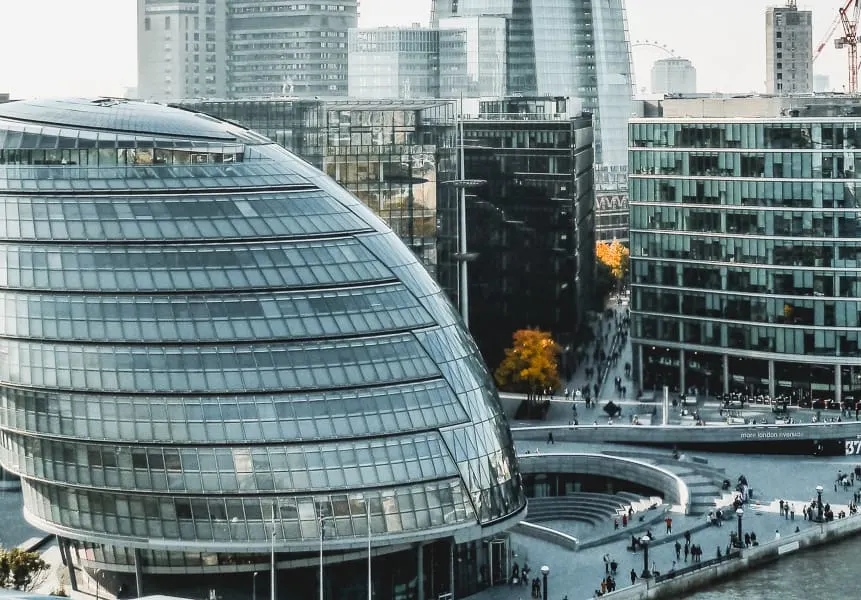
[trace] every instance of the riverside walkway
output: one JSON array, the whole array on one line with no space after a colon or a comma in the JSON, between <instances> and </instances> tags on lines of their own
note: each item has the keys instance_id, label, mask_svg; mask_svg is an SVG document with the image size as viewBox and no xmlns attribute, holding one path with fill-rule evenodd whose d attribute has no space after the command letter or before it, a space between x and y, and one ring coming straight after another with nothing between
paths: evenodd
<instances>
[{"instance_id":1,"label":"riverside walkway","mask_svg":"<svg viewBox=\"0 0 861 600\"><path fill-rule=\"evenodd\" d=\"M835 492L833 486L838 470L848 472L855 468L858 458L840 457L834 459L782 456L746 456L733 454L693 453L687 459L705 459L712 467L723 468L733 484L743 473L754 490L754 497L743 509L743 532L754 532L761 544L773 540L777 531L784 537L816 525L802 518L801 507L814 499L817 485L824 486L823 503L830 503L835 513L847 509L857 487ZM541 523L578 538L582 542L606 537L612 541L575 551L519 534L512 534L513 559L522 567L525 561L532 570L532 577L540 577L539 570L543 564L550 567L548 600L584 600L593 596L605 574L603 556L608 554L618 562L617 589L631 585L629 573L633 568L639 575L643 570L643 553L628 551L630 538L614 539L613 523L609 520L605 525L591 528L581 523L558 521ZM650 527L655 538L649 552L649 560L660 573L668 573L675 561L677 570L685 566L684 557L676 562L674 543L687 530L691 531L692 542L703 548L703 561L716 557L718 548L724 553L729 542L729 533L738 529L735 516L724 522L722 527L706 526L706 517L671 513L673 534L668 536L662 519ZM518 443L518 452L561 452L630 451L630 447L557 443L549 447L533 447ZM474 600L524 600L530 597L530 587L500 585L470 597ZM779 500L791 503L796 511L794 520L779 516Z\"/></svg>"}]
</instances>

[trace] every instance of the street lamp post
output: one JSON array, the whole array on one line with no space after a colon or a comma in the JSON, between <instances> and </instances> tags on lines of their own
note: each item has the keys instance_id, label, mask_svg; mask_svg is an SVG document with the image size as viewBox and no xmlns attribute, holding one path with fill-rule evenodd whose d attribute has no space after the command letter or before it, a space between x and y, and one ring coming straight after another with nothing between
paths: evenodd
<instances>
[{"instance_id":1,"label":"street lamp post","mask_svg":"<svg viewBox=\"0 0 861 600\"><path fill-rule=\"evenodd\" d=\"M643 557L643 570L641 576L642 579L648 579L652 576L648 565L649 555L648 551L651 538L647 535L640 538L640 543L643 548L644 552Z\"/></svg>"},{"instance_id":2,"label":"street lamp post","mask_svg":"<svg viewBox=\"0 0 861 600\"><path fill-rule=\"evenodd\" d=\"M253 574L252 598L252 600L256 600L257 596L256 591L257 586L256 581L258 575L258 571L254 571Z\"/></svg>"},{"instance_id":3,"label":"street lamp post","mask_svg":"<svg viewBox=\"0 0 861 600\"><path fill-rule=\"evenodd\" d=\"M823 486L817 484L816 489L818 497L817 504L817 522L823 522L823 507L822 498Z\"/></svg>"},{"instance_id":4,"label":"street lamp post","mask_svg":"<svg viewBox=\"0 0 861 600\"><path fill-rule=\"evenodd\" d=\"M742 521L744 512L742 508L738 508L736 511L737 518L738 520L737 524L738 528L737 533L737 545L739 548L743 547L742 536Z\"/></svg>"},{"instance_id":5,"label":"street lamp post","mask_svg":"<svg viewBox=\"0 0 861 600\"><path fill-rule=\"evenodd\" d=\"M550 571L550 567L546 565L543 565L540 570L543 576L543 600L548 600L548 576Z\"/></svg>"}]
</instances>

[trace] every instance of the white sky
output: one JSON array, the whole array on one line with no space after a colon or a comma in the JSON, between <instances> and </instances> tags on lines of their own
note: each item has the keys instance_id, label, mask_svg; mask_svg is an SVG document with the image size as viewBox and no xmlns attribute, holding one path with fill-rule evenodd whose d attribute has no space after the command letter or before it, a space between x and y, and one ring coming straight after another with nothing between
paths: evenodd
<instances>
[{"instance_id":1,"label":"white sky","mask_svg":"<svg viewBox=\"0 0 861 600\"><path fill-rule=\"evenodd\" d=\"M14 97L93 95L122 95L126 88L136 85L136 0L0 0L0 91L10 91ZM764 11L766 6L785 3L781 0L626 0L631 40L655 40L692 61L697 69L700 91L748 91L764 89ZM400 25L428 21L430 0L360 0L361 26ZM847 80L845 51L837 51L830 40L814 71L830 75L832 87L839 89ZM841 0L805 0L801 0L801 7L814 9L814 45L818 44L832 22ZM663 55L661 51L646 47L633 49L638 87L648 84L650 63Z\"/></svg>"}]
</instances>

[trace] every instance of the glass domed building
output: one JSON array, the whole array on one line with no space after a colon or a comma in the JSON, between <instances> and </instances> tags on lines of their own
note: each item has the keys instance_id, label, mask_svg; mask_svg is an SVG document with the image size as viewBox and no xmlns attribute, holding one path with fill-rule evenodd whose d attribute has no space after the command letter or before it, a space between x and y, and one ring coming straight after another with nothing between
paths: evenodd
<instances>
[{"instance_id":1,"label":"glass domed building","mask_svg":"<svg viewBox=\"0 0 861 600\"><path fill-rule=\"evenodd\" d=\"M374 598L432 598L453 590L458 597L498 578L506 558L503 532L525 516L525 502L507 423L488 372L457 314L418 260L375 215L326 176L264 137L204 115L152 104L102 99L11 102L0 106L0 308L0 462L21 479L27 521L59 538L64 560L79 569L110 574L102 584L123 589L210 591L228 598L268 592L268 575L257 581L256 572L268 570L273 543L281 586L289 585L290 597L313 597L318 587L318 551L323 544L326 599L365 597L367 537L373 546Z\"/></svg>"}]
</instances>

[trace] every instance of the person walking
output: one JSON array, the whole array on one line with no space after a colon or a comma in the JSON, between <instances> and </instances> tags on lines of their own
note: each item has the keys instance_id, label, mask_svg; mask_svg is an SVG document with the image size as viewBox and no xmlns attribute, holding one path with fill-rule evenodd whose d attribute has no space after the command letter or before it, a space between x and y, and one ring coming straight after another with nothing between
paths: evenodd
<instances>
[{"instance_id":1,"label":"person walking","mask_svg":"<svg viewBox=\"0 0 861 600\"><path fill-rule=\"evenodd\" d=\"M684 562L687 563L690 550L690 542L686 541L683 549L684 551Z\"/></svg>"},{"instance_id":2,"label":"person walking","mask_svg":"<svg viewBox=\"0 0 861 600\"><path fill-rule=\"evenodd\" d=\"M555 444L553 437L552 431L548 433L548 435L547 444L550 445L551 444Z\"/></svg>"},{"instance_id":3,"label":"person walking","mask_svg":"<svg viewBox=\"0 0 861 600\"><path fill-rule=\"evenodd\" d=\"M678 540L677 539L674 546L677 559L677 560L680 559L682 546Z\"/></svg>"},{"instance_id":4,"label":"person walking","mask_svg":"<svg viewBox=\"0 0 861 600\"><path fill-rule=\"evenodd\" d=\"M635 585L637 580L637 576L636 572L632 567L630 574L631 581L631 585Z\"/></svg>"},{"instance_id":5,"label":"person walking","mask_svg":"<svg viewBox=\"0 0 861 600\"><path fill-rule=\"evenodd\" d=\"M672 518L668 516L665 520L666 528L666 533L671 535L672 531Z\"/></svg>"}]
</instances>

